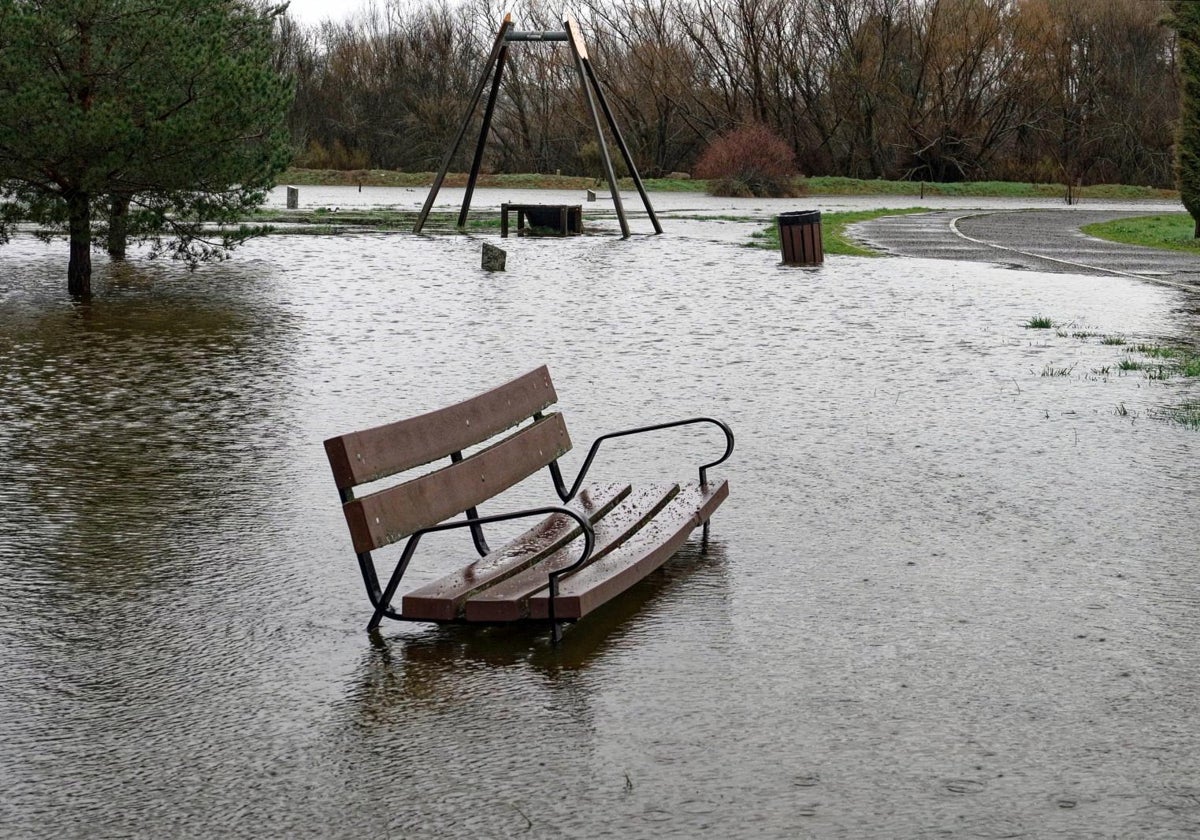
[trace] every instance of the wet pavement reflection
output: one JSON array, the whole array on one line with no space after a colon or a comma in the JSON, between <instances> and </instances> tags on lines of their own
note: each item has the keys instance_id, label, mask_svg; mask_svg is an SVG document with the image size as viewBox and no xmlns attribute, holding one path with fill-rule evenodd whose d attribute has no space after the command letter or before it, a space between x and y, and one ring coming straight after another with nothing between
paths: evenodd
<instances>
[{"instance_id":1,"label":"wet pavement reflection","mask_svg":"<svg viewBox=\"0 0 1200 840\"><path fill-rule=\"evenodd\" d=\"M1197 567L1199 432L1174 420L1173 408L1200 401L1200 382L1118 369L1134 342L1200 343L1200 301L1192 293L1122 278L1012 271L981 263L831 257L819 271L782 267L776 253L741 246L759 223L674 217L662 237L507 240L508 272L480 271L480 236L270 237L194 274L168 263L98 264L97 298L85 307L65 300L62 248L20 238L0 250L0 773L0 835L16 837L934 837L1193 837L1200 831ZM698 535L659 573L569 632L558 649L539 628L451 628L392 624L375 640L362 632L369 613L321 444L324 437L443 405L538 364L549 363L576 446L612 429L697 413L723 417L739 435L737 452L720 470L732 486L705 546ZM681 478L713 442L700 433L648 446L614 444L595 480ZM471 550L466 536L430 540L410 573L414 586L444 573ZM514 506L547 497L542 475L512 491ZM1026 329L1033 315L1052 317L1059 329Z\"/></svg>"}]
</instances>

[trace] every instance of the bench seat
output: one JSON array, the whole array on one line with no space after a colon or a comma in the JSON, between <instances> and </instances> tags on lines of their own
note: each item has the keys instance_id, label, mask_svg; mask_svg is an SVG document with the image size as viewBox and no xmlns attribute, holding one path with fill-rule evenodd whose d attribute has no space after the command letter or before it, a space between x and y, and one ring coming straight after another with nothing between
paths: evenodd
<instances>
[{"instance_id":1,"label":"bench seat","mask_svg":"<svg viewBox=\"0 0 1200 840\"><path fill-rule=\"evenodd\" d=\"M728 482L724 480L704 488L695 483L650 486L639 490L611 485L582 492L580 510L585 511L595 530L595 545L586 565L561 580L555 615L561 620L579 619L656 570L682 546L694 529L706 522L728 495ZM501 548L437 580L403 595L401 617L417 621L499 623L531 619L548 620L548 572L567 568L579 555L581 529L565 517L555 514Z\"/></svg>"},{"instance_id":2,"label":"bench seat","mask_svg":"<svg viewBox=\"0 0 1200 840\"><path fill-rule=\"evenodd\" d=\"M579 619L600 605L621 593L663 565L686 541L694 529L706 522L728 495L728 481L722 480L707 487L691 484L686 486L632 538L619 549L585 566L573 575L562 578L558 595L555 601L555 615L562 620ZM529 618L548 619L548 593L543 589L529 600Z\"/></svg>"},{"instance_id":3,"label":"bench seat","mask_svg":"<svg viewBox=\"0 0 1200 840\"><path fill-rule=\"evenodd\" d=\"M530 598L547 589L549 572L571 565L580 554L580 543L566 546L555 556L535 565L519 575L476 595L465 603L464 619L474 622L513 621L531 617L528 603ZM678 492L678 484L645 487L633 492L606 517L594 525L595 542L587 564L593 564L622 546L642 529ZM564 576L561 581L572 579Z\"/></svg>"},{"instance_id":4,"label":"bench seat","mask_svg":"<svg viewBox=\"0 0 1200 840\"><path fill-rule=\"evenodd\" d=\"M537 566L546 568L540 575L543 585L551 567L566 566L579 554L577 548L566 564L558 561L564 553L564 547L572 544L581 534L581 528L567 516L554 513L511 542L454 572L403 595L401 614L407 620L446 622L461 620L464 605L468 598L495 587ZM593 524L604 516L629 495L631 488L627 485L608 485L582 491L568 506L584 515Z\"/></svg>"}]
</instances>

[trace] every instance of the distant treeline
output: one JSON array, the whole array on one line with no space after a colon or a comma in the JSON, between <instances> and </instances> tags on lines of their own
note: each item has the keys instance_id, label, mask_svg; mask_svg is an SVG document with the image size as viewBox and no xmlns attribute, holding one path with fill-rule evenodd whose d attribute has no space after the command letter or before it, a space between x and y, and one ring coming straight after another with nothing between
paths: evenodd
<instances>
[{"instance_id":1,"label":"distant treeline","mask_svg":"<svg viewBox=\"0 0 1200 840\"><path fill-rule=\"evenodd\" d=\"M645 176L689 171L710 140L737 126L762 123L791 145L803 174L953 182L984 179L1171 186L1178 101L1175 32L1162 24L1166 5L1155 0L580 0L574 10L624 136ZM458 3L393 1L346 23L304 27L286 18L277 34L277 60L297 81L289 120L302 167L435 170L454 135L503 16L511 11L518 30L559 30L562 22L543 0L520 0L504 7L487 0ZM513 43L484 164L489 171L600 175L598 149L566 44ZM474 129L453 168L467 169L478 129Z\"/></svg>"}]
</instances>

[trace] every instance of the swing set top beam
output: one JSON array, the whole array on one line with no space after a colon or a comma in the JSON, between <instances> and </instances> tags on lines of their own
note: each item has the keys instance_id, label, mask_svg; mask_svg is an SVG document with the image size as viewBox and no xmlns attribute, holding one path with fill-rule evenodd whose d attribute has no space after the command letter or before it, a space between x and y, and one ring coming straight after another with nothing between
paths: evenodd
<instances>
[{"instance_id":1,"label":"swing set top beam","mask_svg":"<svg viewBox=\"0 0 1200 840\"><path fill-rule=\"evenodd\" d=\"M505 35L505 41L565 41L569 40L568 34L565 30L557 31L526 31L510 30Z\"/></svg>"}]
</instances>

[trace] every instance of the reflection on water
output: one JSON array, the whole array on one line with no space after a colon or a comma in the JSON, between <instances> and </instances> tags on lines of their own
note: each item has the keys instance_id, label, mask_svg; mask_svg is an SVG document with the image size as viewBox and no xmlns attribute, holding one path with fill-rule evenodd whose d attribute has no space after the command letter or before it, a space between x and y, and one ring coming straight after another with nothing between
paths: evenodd
<instances>
[{"instance_id":1,"label":"reflection on water","mask_svg":"<svg viewBox=\"0 0 1200 840\"><path fill-rule=\"evenodd\" d=\"M245 509L257 503L245 493L264 477L255 475L254 451L270 444L286 396L288 347L296 325L265 301L229 297L154 294L129 266L121 268L91 305L19 305L5 319L0 355L3 360L0 442L6 454L6 497L12 522L20 523L20 541L39 550L17 557L26 584L30 575L52 575L58 584L52 595L59 610L113 588L134 592L175 571L186 574L201 561L191 546L197 535L242 530L242 519L257 519Z\"/></svg>"},{"instance_id":2,"label":"reflection on water","mask_svg":"<svg viewBox=\"0 0 1200 840\"><path fill-rule=\"evenodd\" d=\"M413 769L404 786L410 801L397 803L388 825L402 836L499 836L528 830L527 817L544 836L591 835L597 815L579 812L579 802L590 802L592 784L617 793L640 814L644 797L626 790L625 770L595 774L594 781L582 786L577 774L581 758L601 767L607 760L596 736L613 712L602 676L606 663L626 657L653 641L664 622L675 622L700 606L714 619L729 623L725 555L722 543L713 539L705 549L694 539L657 574L633 587L626 598L607 605L567 631L562 646L552 646L544 629L444 627L422 635L400 632L387 637L377 636L363 655L355 686L346 696L347 728L334 737L340 749L355 755L377 754ZM474 780L493 779L485 795Z\"/></svg>"},{"instance_id":3,"label":"reflection on water","mask_svg":"<svg viewBox=\"0 0 1200 840\"><path fill-rule=\"evenodd\" d=\"M447 698L473 695L462 688L472 674L491 682L498 671L513 670L522 672L521 687L527 685L529 672L543 676L548 686L571 680L572 675L623 646L636 643L645 627L639 620L662 598L693 600L699 597L707 610L723 611L717 589L724 584L725 545L719 539L703 543L697 538L685 545L659 573L638 583L623 597L610 602L589 615L587 621L569 625L561 645L551 644L544 625L500 625L480 627L448 625L417 635L399 632L394 639L373 633L371 649L364 656L361 688L350 697L366 722L383 723L408 715L410 704L443 704ZM400 709L396 715L388 714L390 709Z\"/></svg>"},{"instance_id":4,"label":"reflection on water","mask_svg":"<svg viewBox=\"0 0 1200 840\"><path fill-rule=\"evenodd\" d=\"M1200 830L1197 672L1196 431L1150 418L1155 406L1197 398L1197 385L1118 372L1124 350L1098 337L1185 343L1200 340L1196 297L1123 279L1011 272L983 265L831 258L819 272L786 270L773 253L739 247L756 223L672 219L670 236L510 240L507 273L481 272L477 238L407 235L269 239L249 244L230 262L189 273L169 264L98 265L96 301L84 307L64 299L61 252L21 238L0 250L0 777L0 836L597 837L1195 836ZM659 573L571 630L558 649L536 628L448 628L391 624L376 638L320 441L333 434L428 410L540 363L549 363L577 445L605 431L680 416L716 414L734 426L739 450L719 471L732 485L703 553L697 538ZM688 435L606 448L595 480L684 478L712 440ZM446 572L472 549L447 534L424 547L411 572L414 585ZM1071 325L1060 335L1021 327L1033 314ZM548 481L516 487L514 506L546 497Z\"/></svg>"}]
</instances>

